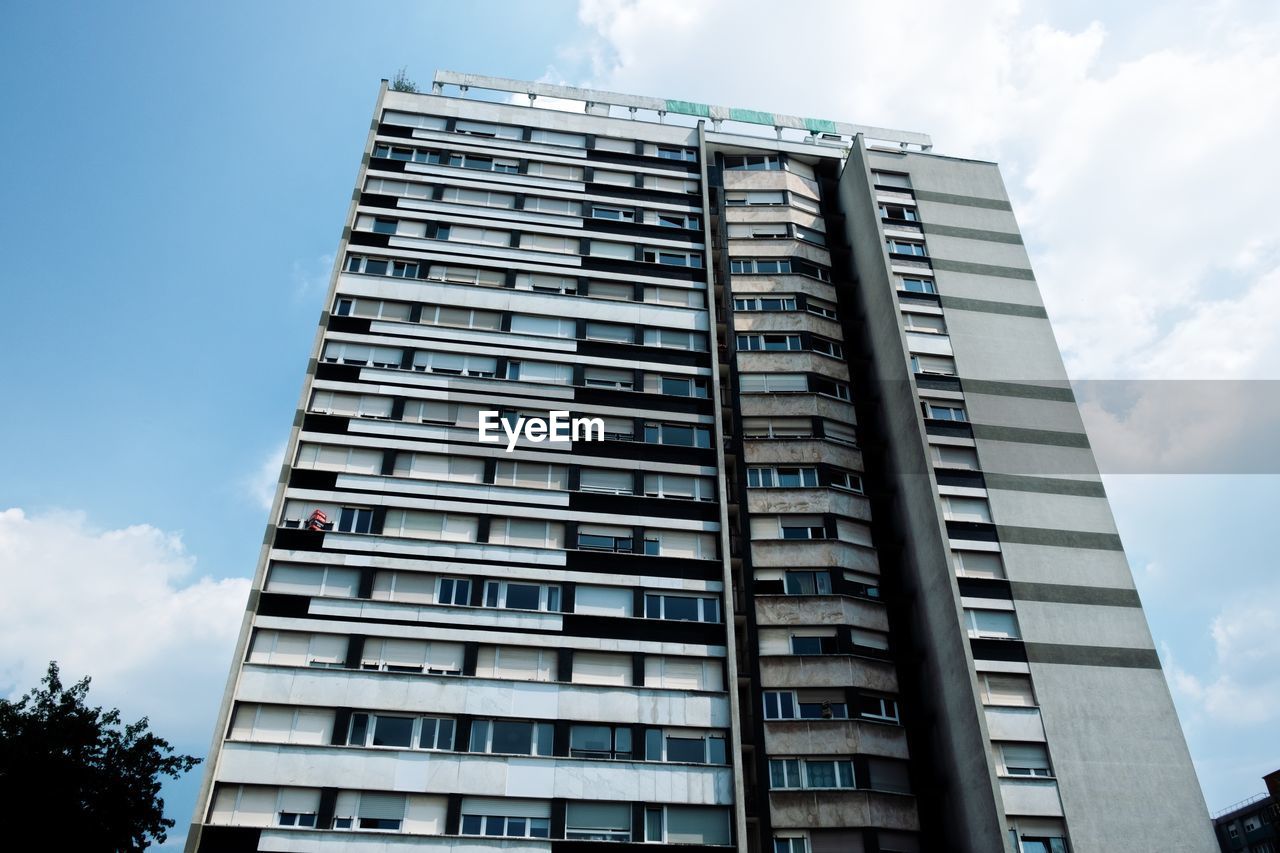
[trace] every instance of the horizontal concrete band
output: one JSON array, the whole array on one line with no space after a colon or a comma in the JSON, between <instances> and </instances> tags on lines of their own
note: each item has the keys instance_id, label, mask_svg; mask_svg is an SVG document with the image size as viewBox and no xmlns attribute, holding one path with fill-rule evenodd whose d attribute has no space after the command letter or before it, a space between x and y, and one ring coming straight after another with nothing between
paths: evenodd
<instances>
[{"instance_id":1,"label":"horizontal concrete band","mask_svg":"<svg viewBox=\"0 0 1280 853\"><path fill-rule=\"evenodd\" d=\"M1102 482L1089 480L1063 479L1058 478L995 473L984 473L985 487L991 489L1102 498L1107 497Z\"/></svg>"},{"instance_id":2,"label":"horizontal concrete band","mask_svg":"<svg viewBox=\"0 0 1280 853\"><path fill-rule=\"evenodd\" d=\"M998 301L986 300L940 295L940 303L943 308L975 312L999 314L1047 319L1047 312L1042 306L1026 305Z\"/></svg>"},{"instance_id":3,"label":"horizontal concrete band","mask_svg":"<svg viewBox=\"0 0 1280 853\"><path fill-rule=\"evenodd\" d=\"M1001 543L1049 546L1095 550L1124 551L1118 534L1043 528L996 525L997 534Z\"/></svg>"},{"instance_id":4,"label":"horizontal concrete band","mask_svg":"<svg viewBox=\"0 0 1280 853\"><path fill-rule=\"evenodd\" d=\"M946 271L971 274L992 277L997 277L1035 281L1034 273L1030 269L950 260L931 256L930 260L934 271Z\"/></svg>"},{"instance_id":5,"label":"horizontal concrete band","mask_svg":"<svg viewBox=\"0 0 1280 853\"><path fill-rule=\"evenodd\" d=\"M915 189L914 194L917 200L996 210L1012 211L1011 203L1005 200L986 198Z\"/></svg>"},{"instance_id":6,"label":"horizontal concrete band","mask_svg":"<svg viewBox=\"0 0 1280 853\"><path fill-rule=\"evenodd\" d=\"M1018 233L1001 232L945 225L922 223L922 229L924 234L1020 245L1024 242Z\"/></svg>"},{"instance_id":7,"label":"horizontal concrete band","mask_svg":"<svg viewBox=\"0 0 1280 853\"><path fill-rule=\"evenodd\" d=\"M1090 445L1086 434L1082 433L981 424L971 424L973 435L976 439L1079 448L1089 449Z\"/></svg>"},{"instance_id":8,"label":"horizontal concrete band","mask_svg":"<svg viewBox=\"0 0 1280 853\"><path fill-rule=\"evenodd\" d=\"M1028 661L1035 663L1125 668L1160 669L1161 665L1155 649L1144 649L1040 643L1026 643L1025 648Z\"/></svg>"},{"instance_id":9,"label":"horizontal concrete band","mask_svg":"<svg viewBox=\"0 0 1280 853\"><path fill-rule=\"evenodd\" d=\"M1018 382L972 379L960 378L962 390L968 393L1065 402L1076 403L1072 389L1066 386L1042 385Z\"/></svg>"},{"instance_id":10,"label":"horizontal concrete band","mask_svg":"<svg viewBox=\"0 0 1280 853\"><path fill-rule=\"evenodd\" d=\"M1141 607L1141 602L1137 591L1132 589L1099 587L1012 581L1010 585L1011 594L1015 600L1070 604L1077 604L1122 607Z\"/></svg>"}]
</instances>

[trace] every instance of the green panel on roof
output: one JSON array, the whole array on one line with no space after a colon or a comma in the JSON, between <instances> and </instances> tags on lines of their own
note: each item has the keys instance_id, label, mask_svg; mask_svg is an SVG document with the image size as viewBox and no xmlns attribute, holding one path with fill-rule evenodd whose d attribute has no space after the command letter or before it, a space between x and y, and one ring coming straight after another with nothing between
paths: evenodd
<instances>
[{"instance_id":1,"label":"green panel on roof","mask_svg":"<svg viewBox=\"0 0 1280 853\"><path fill-rule=\"evenodd\" d=\"M773 113L737 108L730 108L729 114L730 120L752 123L762 124L770 126L775 126L775 121Z\"/></svg>"},{"instance_id":2,"label":"green panel on roof","mask_svg":"<svg viewBox=\"0 0 1280 853\"><path fill-rule=\"evenodd\" d=\"M705 117L710 117L710 110L708 105L692 102L668 99L666 102L666 108L667 112Z\"/></svg>"},{"instance_id":3,"label":"green panel on roof","mask_svg":"<svg viewBox=\"0 0 1280 853\"><path fill-rule=\"evenodd\" d=\"M817 133L821 132L830 133L839 133L835 122L824 120L805 118L803 121L805 126L809 131Z\"/></svg>"}]
</instances>

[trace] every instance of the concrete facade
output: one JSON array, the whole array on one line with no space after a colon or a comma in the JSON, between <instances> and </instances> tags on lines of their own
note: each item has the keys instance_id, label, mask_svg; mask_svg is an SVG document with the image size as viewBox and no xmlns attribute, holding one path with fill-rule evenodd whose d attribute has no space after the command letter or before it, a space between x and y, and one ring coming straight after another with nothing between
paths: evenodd
<instances>
[{"instance_id":1,"label":"concrete facade","mask_svg":"<svg viewBox=\"0 0 1280 853\"><path fill-rule=\"evenodd\" d=\"M441 72L431 94L380 91L186 849L190 851L582 850L643 844L777 853L1092 852L1138 837L1162 850L1203 850L1195 778L1044 308L995 165L935 156L921 134ZM513 422L559 410L604 420L605 441L484 443L477 430L485 409ZM530 96L529 106L446 94L448 84ZM536 96L581 97L582 113L537 108ZM1151 826L1148 798L1161 799L1162 826ZM666 123L668 113L706 120Z\"/></svg>"}]
</instances>

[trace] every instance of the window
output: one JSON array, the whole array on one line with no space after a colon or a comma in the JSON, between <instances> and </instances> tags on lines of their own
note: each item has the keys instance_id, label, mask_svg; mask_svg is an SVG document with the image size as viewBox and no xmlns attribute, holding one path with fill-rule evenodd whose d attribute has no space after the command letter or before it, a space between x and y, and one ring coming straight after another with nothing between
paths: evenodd
<instances>
[{"instance_id":1,"label":"window","mask_svg":"<svg viewBox=\"0 0 1280 853\"><path fill-rule=\"evenodd\" d=\"M904 173L877 171L872 170L872 180L874 185L899 189L911 189L910 177Z\"/></svg>"},{"instance_id":2,"label":"window","mask_svg":"<svg viewBox=\"0 0 1280 853\"><path fill-rule=\"evenodd\" d=\"M399 673L422 673L434 675L460 675L462 670L463 648L461 643L383 638L368 638L365 643L361 659L361 669Z\"/></svg>"},{"instance_id":3,"label":"window","mask_svg":"<svg viewBox=\"0 0 1280 853\"><path fill-rule=\"evenodd\" d=\"M962 422L967 421L966 411L962 406L942 405L926 401L921 404L925 419L929 419Z\"/></svg>"},{"instance_id":4,"label":"window","mask_svg":"<svg viewBox=\"0 0 1280 853\"><path fill-rule=\"evenodd\" d=\"M581 585L577 587L574 604L574 612L581 614L627 617L632 615L633 596L631 587L597 586Z\"/></svg>"},{"instance_id":5,"label":"window","mask_svg":"<svg viewBox=\"0 0 1280 853\"><path fill-rule=\"evenodd\" d=\"M479 649L476 673L478 677L511 680L546 682L555 680L556 664L556 652L552 649L535 648L512 646L489 646Z\"/></svg>"},{"instance_id":6,"label":"window","mask_svg":"<svg viewBox=\"0 0 1280 853\"><path fill-rule=\"evenodd\" d=\"M842 345L836 342L823 338L814 336L810 338L810 350L814 352L836 358L843 358L843 352Z\"/></svg>"},{"instance_id":7,"label":"window","mask_svg":"<svg viewBox=\"0 0 1280 853\"><path fill-rule=\"evenodd\" d=\"M484 583L484 606L494 608L560 612L560 586L491 580Z\"/></svg>"},{"instance_id":8,"label":"window","mask_svg":"<svg viewBox=\"0 0 1280 853\"><path fill-rule=\"evenodd\" d=\"M500 460L496 463L494 484L520 487L562 490L567 487L567 470L565 466L525 461L511 462Z\"/></svg>"},{"instance_id":9,"label":"window","mask_svg":"<svg viewBox=\"0 0 1280 853\"><path fill-rule=\"evenodd\" d=\"M742 419L744 439L780 439L809 438L813 437L813 421L807 418L765 417L747 417Z\"/></svg>"},{"instance_id":10,"label":"window","mask_svg":"<svg viewBox=\"0 0 1280 853\"><path fill-rule=\"evenodd\" d=\"M634 675L632 658L628 655L611 653L576 650L573 655L572 682L578 684L625 686L632 684Z\"/></svg>"},{"instance_id":11,"label":"window","mask_svg":"<svg viewBox=\"0 0 1280 853\"><path fill-rule=\"evenodd\" d=\"M310 408L311 412L369 418L385 419L390 417L393 403L391 398L372 395L358 395L320 390L316 390Z\"/></svg>"},{"instance_id":12,"label":"window","mask_svg":"<svg viewBox=\"0 0 1280 853\"><path fill-rule=\"evenodd\" d=\"M498 138L520 140L523 136L522 128L467 120L458 120L455 125L455 132L485 138Z\"/></svg>"},{"instance_id":13,"label":"window","mask_svg":"<svg viewBox=\"0 0 1280 853\"><path fill-rule=\"evenodd\" d=\"M519 173L519 164L517 160L497 158L455 152L449 155L447 165L469 169L482 171L515 174Z\"/></svg>"},{"instance_id":14,"label":"window","mask_svg":"<svg viewBox=\"0 0 1280 853\"><path fill-rule=\"evenodd\" d=\"M714 597L702 597L651 593L645 594L645 618L716 623L720 621L720 611L719 600Z\"/></svg>"},{"instance_id":15,"label":"window","mask_svg":"<svg viewBox=\"0 0 1280 853\"><path fill-rule=\"evenodd\" d=\"M860 494L864 491L861 477L854 473L842 471L833 471L831 474L831 487L850 491Z\"/></svg>"},{"instance_id":16,"label":"window","mask_svg":"<svg viewBox=\"0 0 1280 853\"><path fill-rule=\"evenodd\" d=\"M724 170L771 171L781 169L780 157L776 155L740 155L738 156L725 156L724 161Z\"/></svg>"},{"instance_id":17,"label":"window","mask_svg":"<svg viewBox=\"0 0 1280 853\"><path fill-rule=\"evenodd\" d=\"M574 181L582 181L584 174L582 167L564 164L534 161L529 163L526 174L532 176L539 176L544 178Z\"/></svg>"},{"instance_id":18,"label":"window","mask_svg":"<svg viewBox=\"0 0 1280 853\"><path fill-rule=\"evenodd\" d=\"M752 191L731 191L725 193L725 204L731 206L745 205L749 206L764 205L786 205L786 192L780 191L750 190Z\"/></svg>"},{"instance_id":19,"label":"window","mask_svg":"<svg viewBox=\"0 0 1280 853\"><path fill-rule=\"evenodd\" d=\"M372 532L373 513L371 509L347 507L342 507L339 513L339 518L337 526L337 531L367 534Z\"/></svg>"},{"instance_id":20,"label":"window","mask_svg":"<svg viewBox=\"0 0 1280 853\"><path fill-rule=\"evenodd\" d=\"M443 577L438 580L436 596L436 603L446 605L470 605L470 595L471 583L470 579L460 578Z\"/></svg>"},{"instance_id":21,"label":"window","mask_svg":"<svg viewBox=\"0 0 1280 853\"><path fill-rule=\"evenodd\" d=\"M815 299L810 298L806 302L806 312L834 320L838 319L838 314L834 305Z\"/></svg>"},{"instance_id":22,"label":"window","mask_svg":"<svg viewBox=\"0 0 1280 853\"><path fill-rule=\"evenodd\" d=\"M672 377L662 376L660 382L658 392L665 395L687 397L706 398L708 394L708 384L706 378L694 378Z\"/></svg>"},{"instance_id":23,"label":"window","mask_svg":"<svg viewBox=\"0 0 1280 853\"><path fill-rule=\"evenodd\" d=\"M585 325L585 339L618 343L631 344L635 342L635 332L634 327L627 325L590 321Z\"/></svg>"},{"instance_id":24,"label":"window","mask_svg":"<svg viewBox=\"0 0 1280 853\"><path fill-rule=\"evenodd\" d=\"M1010 776L1039 777L1047 778L1052 776L1048 756L1044 745L1036 743L1003 743L998 746L1001 762L1003 773Z\"/></svg>"},{"instance_id":25,"label":"window","mask_svg":"<svg viewBox=\"0 0 1280 853\"><path fill-rule=\"evenodd\" d=\"M710 430L705 427L694 427L681 424L659 423L646 423L644 427L644 442L649 443L691 447L711 448L711 441Z\"/></svg>"},{"instance_id":26,"label":"window","mask_svg":"<svg viewBox=\"0 0 1280 853\"><path fill-rule=\"evenodd\" d=\"M838 654L837 639L834 635L831 636L792 636L790 640L791 654L804 656L834 654Z\"/></svg>"},{"instance_id":27,"label":"window","mask_svg":"<svg viewBox=\"0 0 1280 853\"><path fill-rule=\"evenodd\" d=\"M785 571L784 576L784 589L787 595L827 595L832 593L832 586L831 575L829 571L804 571Z\"/></svg>"},{"instance_id":28,"label":"window","mask_svg":"<svg viewBox=\"0 0 1280 853\"><path fill-rule=\"evenodd\" d=\"M781 274L790 274L793 270L793 264L790 259L762 258L735 258L730 260L730 271L734 274L764 274L768 275Z\"/></svg>"},{"instance_id":29,"label":"window","mask_svg":"<svg viewBox=\"0 0 1280 853\"><path fill-rule=\"evenodd\" d=\"M862 718L895 724L899 723L898 701L888 696L864 695L858 696L855 706L858 716Z\"/></svg>"},{"instance_id":30,"label":"window","mask_svg":"<svg viewBox=\"0 0 1280 853\"><path fill-rule=\"evenodd\" d=\"M857 442L856 432L853 426L829 420L822 420L823 437L827 440L856 446Z\"/></svg>"},{"instance_id":31,"label":"window","mask_svg":"<svg viewBox=\"0 0 1280 853\"><path fill-rule=\"evenodd\" d=\"M995 578L1000 579L1005 577L1002 560L999 553L995 552L968 551L963 550L952 550L952 562L958 575L962 576Z\"/></svg>"},{"instance_id":32,"label":"window","mask_svg":"<svg viewBox=\"0 0 1280 853\"><path fill-rule=\"evenodd\" d=\"M578 211L577 202L566 199L535 196L526 196L522 206L523 210L550 214L569 215L575 215Z\"/></svg>"},{"instance_id":33,"label":"window","mask_svg":"<svg viewBox=\"0 0 1280 853\"><path fill-rule=\"evenodd\" d=\"M515 288L521 290L530 290L538 292L562 294L572 294L576 292L578 284L577 279L565 277L539 274L518 273L515 280Z\"/></svg>"},{"instance_id":34,"label":"window","mask_svg":"<svg viewBox=\"0 0 1280 853\"><path fill-rule=\"evenodd\" d=\"M697 268L702 268L702 254L695 252L677 252L668 250L644 249L642 257L645 262L663 265Z\"/></svg>"},{"instance_id":35,"label":"window","mask_svg":"<svg viewBox=\"0 0 1280 853\"><path fill-rule=\"evenodd\" d=\"M955 376L957 371L954 358L949 356L917 354L913 353L910 358L912 372L918 374Z\"/></svg>"},{"instance_id":36,"label":"window","mask_svg":"<svg viewBox=\"0 0 1280 853\"><path fill-rule=\"evenodd\" d=\"M635 296L635 286L628 284L599 281L591 281L584 295L594 299L605 299L623 301L632 301Z\"/></svg>"},{"instance_id":37,"label":"window","mask_svg":"<svg viewBox=\"0 0 1280 853\"><path fill-rule=\"evenodd\" d=\"M823 539L827 538L824 522L821 516L782 516L778 518L780 538L790 540Z\"/></svg>"},{"instance_id":38,"label":"window","mask_svg":"<svg viewBox=\"0 0 1280 853\"><path fill-rule=\"evenodd\" d=\"M912 293L937 294L935 283L932 279L908 277L899 278L899 289L906 292Z\"/></svg>"},{"instance_id":39,"label":"window","mask_svg":"<svg viewBox=\"0 0 1280 853\"><path fill-rule=\"evenodd\" d=\"M398 368L401 363L401 350L393 348L331 341L326 344L322 360L328 363L336 363L387 368Z\"/></svg>"},{"instance_id":40,"label":"window","mask_svg":"<svg viewBox=\"0 0 1280 853\"><path fill-rule=\"evenodd\" d=\"M442 239L446 239L451 242L460 242L464 243L505 247L510 246L511 240L511 232L494 229L487 229L469 226L453 225L448 227L447 233L442 229L440 233Z\"/></svg>"},{"instance_id":41,"label":"window","mask_svg":"<svg viewBox=\"0 0 1280 853\"><path fill-rule=\"evenodd\" d=\"M926 257L925 244L895 239L887 239L886 244L888 251L892 254L905 255L917 257Z\"/></svg>"},{"instance_id":42,"label":"window","mask_svg":"<svg viewBox=\"0 0 1280 853\"><path fill-rule=\"evenodd\" d=\"M508 193L500 193L454 187L444 187L441 197L443 201L486 207L509 209L513 208L515 203L515 196Z\"/></svg>"},{"instance_id":43,"label":"window","mask_svg":"<svg viewBox=\"0 0 1280 853\"><path fill-rule=\"evenodd\" d=\"M484 470L484 459L461 456L448 456L440 454L415 453L402 451L396 454L394 476L436 480L479 483L483 482Z\"/></svg>"},{"instance_id":44,"label":"window","mask_svg":"<svg viewBox=\"0 0 1280 853\"><path fill-rule=\"evenodd\" d=\"M701 764L723 764L727 763L724 735L685 730L664 731L660 729L648 729L645 733L645 760Z\"/></svg>"},{"instance_id":45,"label":"window","mask_svg":"<svg viewBox=\"0 0 1280 853\"><path fill-rule=\"evenodd\" d=\"M590 213L591 218L616 221L635 222L635 209L611 207L596 204L591 206Z\"/></svg>"},{"instance_id":46,"label":"window","mask_svg":"<svg viewBox=\"0 0 1280 853\"><path fill-rule=\"evenodd\" d=\"M809 853L809 849L806 838L802 837L775 837L773 841L773 853Z\"/></svg>"},{"instance_id":47,"label":"window","mask_svg":"<svg viewBox=\"0 0 1280 853\"><path fill-rule=\"evenodd\" d=\"M577 548L585 550L594 550L616 552L632 552L634 543L633 535L630 528L585 524L578 526L578 539Z\"/></svg>"},{"instance_id":48,"label":"window","mask_svg":"<svg viewBox=\"0 0 1280 853\"><path fill-rule=\"evenodd\" d=\"M426 184L409 181L370 177L366 182L365 191L371 193L421 199L425 200L431 197L432 187ZM379 148L387 149L386 145ZM370 168L377 168L376 165Z\"/></svg>"},{"instance_id":49,"label":"window","mask_svg":"<svg viewBox=\"0 0 1280 853\"><path fill-rule=\"evenodd\" d=\"M820 246L825 246L827 242L825 234L817 230L796 225L794 228L794 235L797 239L811 243Z\"/></svg>"},{"instance_id":50,"label":"window","mask_svg":"<svg viewBox=\"0 0 1280 853\"><path fill-rule=\"evenodd\" d=\"M750 312L771 311L793 311L797 309L797 300L792 296L787 297L760 297L734 298L734 310Z\"/></svg>"},{"instance_id":51,"label":"window","mask_svg":"<svg viewBox=\"0 0 1280 853\"><path fill-rule=\"evenodd\" d=\"M797 334L739 334L736 341L738 350L753 351L798 351L802 349L801 336Z\"/></svg>"},{"instance_id":52,"label":"window","mask_svg":"<svg viewBox=\"0 0 1280 853\"><path fill-rule=\"evenodd\" d=\"M698 658L686 658L655 655L646 655L645 660L645 686L649 687L693 691L721 691L725 689L722 662L718 660Z\"/></svg>"},{"instance_id":53,"label":"window","mask_svg":"<svg viewBox=\"0 0 1280 853\"><path fill-rule=\"evenodd\" d=\"M553 725L549 723L537 723L526 721L492 720L473 720L468 751L475 753L486 753L520 755L537 755L548 756L553 754Z\"/></svg>"},{"instance_id":54,"label":"window","mask_svg":"<svg viewBox=\"0 0 1280 853\"><path fill-rule=\"evenodd\" d=\"M715 480L709 478L672 474L645 474L644 479L644 492L645 496L710 501L716 498Z\"/></svg>"},{"instance_id":55,"label":"window","mask_svg":"<svg viewBox=\"0 0 1280 853\"><path fill-rule=\"evenodd\" d=\"M770 759L769 764L771 789L814 789L855 788L852 762L848 760L824 759Z\"/></svg>"},{"instance_id":56,"label":"window","mask_svg":"<svg viewBox=\"0 0 1280 853\"><path fill-rule=\"evenodd\" d=\"M381 532L385 535L439 541L474 542L477 534L478 520L476 516L428 511L391 509L387 511L385 523Z\"/></svg>"},{"instance_id":57,"label":"window","mask_svg":"<svg viewBox=\"0 0 1280 853\"><path fill-rule=\"evenodd\" d=\"M1066 841L1062 836L1049 837L1032 837L1024 835L1021 838L1021 853L1068 853ZM1268 842L1262 842L1261 846L1256 844L1252 848L1253 853L1275 853L1275 848ZM1235 827L1231 825L1229 832L1232 839L1237 837L1238 833Z\"/></svg>"},{"instance_id":58,"label":"window","mask_svg":"<svg viewBox=\"0 0 1280 853\"><path fill-rule=\"evenodd\" d=\"M657 146L656 156L663 159L691 162L696 162L697 158L696 153L693 149L675 147Z\"/></svg>"},{"instance_id":59,"label":"window","mask_svg":"<svg viewBox=\"0 0 1280 853\"><path fill-rule=\"evenodd\" d=\"M907 331L914 332L937 334L946 334L946 326L943 315L912 312L903 312L904 327Z\"/></svg>"},{"instance_id":60,"label":"window","mask_svg":"<svg viewBox=\"0 0 1280 853\"><path fill-rule=\"evenodd\" d=\"M809 390L808 377L804 374L762 373L741 373L739 377L739 389L741 393L778 393L805 392Z\"/></svg>"},{"instance_id":61,"label":"window","mask_svg":"<svg viewBox=\"0 0 1280 853\"><path fill-rule=\"evenodd\" d=\"M364 474L378 474L381 468L382 452L376 449L323 444L301 443L296 459L296 467L312 469Z\"/></svg>"},{"instance_id":62,"label":"window","mask_svg":"<svg viewBox=\"0 0 1280 853\"><path fill-rule=\"evenodd\" d=\"M644 328L643 339L645 346L654 346L673 349L701 351L706 351L706 338L702 333L679 330L655 328Z\"/></svg>"},{"instance_id":63,"label":"window","mask_svg":"<svg viewBox=\"0 0 1280 853\"><path fill-rule=\"evenodd\" d=\"M989 502L984 498L974 498L943 495L941 501L945 520L985 523L992 523Z\"/></svg>"},{"instance_id":64,"label":"window","mask_svg":"<svg viewBox=\"0 0 1280 853\"><path fill-rule=\"evenodd\" d=\"M1018 631L1015 615L1011 610L989 610L971 609L965 608L965 616L969 636L976 638L1017 639L1020 635Z\"/></svg>"},{"instance_id":65,"label":"window","mask_svg":"<svg viewBox=\"0 0 1280 853\"><path fill-rule=\"evenodd\" d=\"M453 750L455 723L452 718L416 717L360 713L352 714L346 743L355 746L408 749Z\"/></svg>"},{"instance_id":66,"label":"window","mask_svg":"<svg viewBox=\"0 0 1280 853\"><path fill-rule=\"evenodd\" d=\"M566 805L565 838L573 840L586 840L604 842L631 842L631 807L629 803L605 803L590 801L571 801Z\"/></svg>"},{"instance_id":67,"label":"window","mask_svg":"<svg viewBox=\"0 0 1280 853\"><path fill-rule=\"evenodd\" d=\"M507 374L505 378L510 381L514 381L566 385L572 384L573 372L571 365L536 361L513 361L507 361Z\"/></svg>"},{"instance_id":68,"label":"window","mask_svg":"<svg viewBox=\"0 0 1280 853\"><path fill-rule=\"evenodd\" d=\"M582 244L578 238L555 235L526 233L521 235L519 246L524 249L561 254L578 255Z\"/></svg>"},{"instance_id":69,"label":"window","mask_svg":"<svg viewBox=\"0 0 1280 853\"><path fill-rule=\"evenodd\" d=\"M1032 707L1036 705L1029 676L1014 674L984 674L979 675L980 694L984 704L1023 707Z\"/></svg>"},{"instance_id":70,"label":"window","mask_svg":"<svg viewBox=\"0 0 1280 853\"><path fill-rule=\"evenodd\" d=\"M570 147L584 148L586 144L586 139L584 135L541 129L532 129L529 138L531 142Z\"/></svg>"},{"instance_id":71,"label":"window","mask_svg":"<svg viewBox=\"0 0 1280 853\"><path fill-rule=\"evenodd\" d=\"M353 598L359 585L359 570L332 566L313 566L273 563L271 567L267 587L267 591L301 595Z\"/></svg>"},{"instance_id":72,"label":"window","mask_svg":"<svg viewBox=\"0 0 1280 853\"><path fill-rule=\"evenodd\" d=\"M471 267L450 266L434 264L429 267L428 276L429 280L460 284L465 284L494 287L500 287L505 284L506 276L504 272Z\"/></svg>"},{"instance_id":73,"label":"window","mask_svg":"<svg viewBox=\"0 0 1280 853\"><path fill-rule=\"evenodd\" d=\"M899 205L882 203L879 206L879 212L882 219L891 220L895 220L901 222L918 222L919 218L916 208L912 206Z\"/></svg>"},{"instance_id":74,"label":"window","mask_svg":"<svg viewBox=\"0 0 1280 853\"><path fill-rule=\"evenodd\" d=\"M584 468L580 470L579 490L586 492L594 492L612 494L632 494L634 490L634 476L629 470Z\"/></svg>"},{"instance_id":75,"label":"window","mask_svg":"<svg viewBox=\"0 0 1280 853\"><path fill-rule=\"evenodd\" d=\"M699 190L698 180L667 177L655 175L644 175L644 187L648 189L665 192L689 194L696 194Z\"/></svg>"},{"instance_id":76,"label":"window","mask_svg":"<svg viewBox=\"0 0 1280 853\"><path fill-rule=\"evenodd\" d=\"M628 760L632 759L632 729L628 726L590 725L573 725L570 729L570 753L571 757Z\"/></svg>"},{"instance_id":77,"label":"window","mask_svg":"<svg viewBox=\"0 0 1280 853\"><path fill-rule=\"evenodd\" d=\"M764 710L766 719L796 719L796 705L794 693L788 691L769 691L764 694Z\"/></svg>"},{"instance_id":78,"label":"window","mask_svg":"<svg viewBox=\"0 0 1280 853\"><path fill-rule=\"evenodd\" d=\"M549 838L550 833L549 805L544 802L491 800L467 797L463 801L461 811L460 834L470 836Z\"/></svg>"},{"instance_id":79,"label":"window","mask_svg":"<svg viewBox=\"0 0 1280 853\"><path fill-rule=\"evenodd\" d=\"M818 486L818 473L816 468L810 467L748 467L748 488L813 488Z\"/></svg>"},{"instance_id":80,"label":"window","mask_svg":"<svg viewBox=\"0 0 1280 853\"><path fill-rule=\"evenodd\" d=\"M662 212L653 214L652 224L665 227L689 230L701 229L700 218L696 216L687 214L676 214Z\"/></svg>"}]
</instances>

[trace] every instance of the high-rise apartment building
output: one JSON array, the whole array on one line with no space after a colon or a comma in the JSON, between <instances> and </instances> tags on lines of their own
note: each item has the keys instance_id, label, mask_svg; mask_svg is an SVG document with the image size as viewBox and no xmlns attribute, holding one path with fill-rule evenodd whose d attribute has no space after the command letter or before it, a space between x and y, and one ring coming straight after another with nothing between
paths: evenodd
<instances>
[{"instance_id":1,"label":"high-rise apartment building","mask_svg":"<svg viewBox=\"0 0 1280 853\"><path fill-rule=\"evenodd\" d=\"M430 95L381 89L187 846L195 851L616 850L639 844L784 853L1207 851L1214 847L1207 814L1062 363L996 165L935 155L925 135L740 110L440 72ZM537 97L577 100L577 112L539 108Z\"/></svg>"}]
</instances>

